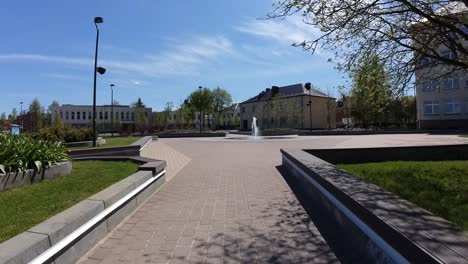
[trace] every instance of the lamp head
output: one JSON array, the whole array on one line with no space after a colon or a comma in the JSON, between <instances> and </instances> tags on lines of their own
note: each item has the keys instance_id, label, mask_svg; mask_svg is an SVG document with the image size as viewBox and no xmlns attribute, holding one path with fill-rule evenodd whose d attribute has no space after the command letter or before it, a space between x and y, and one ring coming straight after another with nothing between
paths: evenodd
<instances>
[{"instance_id":1,"label":"lamp head","mask_svg":"<svg viewBox=\"0 0 468 264\"><path fill-rule=\"evenodd\" d=\"M95 24L99 23L103 23L103 18L101 17L95 17L94 19L94 23L97 23Z\"/></svg>"},{"instance_id":2,"label":"lamp head","mask_svg":"<svg viewBox=\"0 0 468 264\"><path fill-rule=\"evenodd\" d=\"M112 87L116 86L114 84L110 84L111 88Z\"/></svg>"},{"instance_id":3,"label":"lamp head","mask_svg":"<svg viewBox=\"0 0 468 264\"><path fill-rule=\"evenodd\" d=\"M106 71L106 69L102 67L97 67L97 69L96 69L98 73L102 74L101 75L105 73Z\"/></svg>"},{"instance_id":4,"label":"lamp head","mask_svg":"<svg viewBox=\"0 0 468 264\"><path fill-rule=\"evenodd\" d=\"M200 89L202 89L202 86L197 87Z\"/></svg>"}]
</instances>

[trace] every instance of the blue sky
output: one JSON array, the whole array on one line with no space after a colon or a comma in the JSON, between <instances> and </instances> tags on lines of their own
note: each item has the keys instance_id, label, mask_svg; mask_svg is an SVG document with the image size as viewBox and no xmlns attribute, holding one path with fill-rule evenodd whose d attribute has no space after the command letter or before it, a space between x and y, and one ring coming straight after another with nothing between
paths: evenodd
<instances>
[{"instance_id":1,"label":"blue sky","mask_svg":"<svg viewBox=\"0 0 468 264\"><path fill-rule=\"evenodd\" d=\"M94 16L102 16L105 22L100 25L99 65L108 69L106 74L98 77L97 104L110 103L110 84L115 83L114 98L122 104L128 104L141 97L146 104L156 110L161 110L168 100L178 105L192 91L200 85L212 88L219 86L230 91L236 101L246 100L267 87L278 86L310 81L323 90L336 93L335 87L344 83L343 76L327 60L329 55L322 53L312 55L298 48L291 47L291 43L316 36L318 32L295 17L285 20L260 20L272 9L271 1L259 0L222 1L216 0L184 1L125 0L35 1L4 1L0 10L0 33L2 37L0 44L0 112L10 113L13 107L19 108L19 102L23 101L26 107L36 96L46 108L54 99L63 104L92 104L94 46L96 33L93 22Z\"/></svg>"}]
</instances>

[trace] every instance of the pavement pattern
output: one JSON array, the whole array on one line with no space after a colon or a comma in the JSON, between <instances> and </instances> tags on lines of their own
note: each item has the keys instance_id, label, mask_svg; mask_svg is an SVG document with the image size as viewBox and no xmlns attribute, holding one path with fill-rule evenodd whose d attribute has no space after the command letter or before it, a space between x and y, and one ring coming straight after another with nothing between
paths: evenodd
<instances>
[{"instance_id":1,"label":"pavement pattern","mask_svg":"<svg viewBox=\"0 0 468 264\"><path fill-rule=\"evenodd\" d=\"M316 136L287 140L265 140L197 139L163 139L146 147L143 155L155 158L165 157L171 172L170 181L165 184L131 215L93 249L81 259L79 263L259 263L337 263L337 260L277 169L281 163L280 148L285 147L312 148L325 148L391 146L468 143L467 139L454 136L412 135L374 135L370 136Z\"/></svg>"}]
</instances>

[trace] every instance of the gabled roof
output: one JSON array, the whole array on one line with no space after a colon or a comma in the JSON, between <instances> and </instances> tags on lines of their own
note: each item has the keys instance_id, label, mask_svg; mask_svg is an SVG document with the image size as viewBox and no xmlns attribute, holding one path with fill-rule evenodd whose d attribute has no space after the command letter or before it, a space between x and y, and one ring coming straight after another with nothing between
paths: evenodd
<instances>
[{"instance_id":1,"label":"gabled roof","mask_svg":"<svg viewBox=\"0 0 468 264\"><path fill-rule=\"evenodd\" d=\"M285 97L301 95L309 95L309 92L302 83L295 84L286 86L278 87L273 86L272 88L267 88L256 96L249 99L241 103L249 103L261 101L265 101L269 100L273 98L281 97ZM327 97L331 98L331 97L320 91L311 87L310 95L314 96L323 97ZM275 95L274 92L275 88L277 89L277 93Z\"/></svg>"}]
</instances>

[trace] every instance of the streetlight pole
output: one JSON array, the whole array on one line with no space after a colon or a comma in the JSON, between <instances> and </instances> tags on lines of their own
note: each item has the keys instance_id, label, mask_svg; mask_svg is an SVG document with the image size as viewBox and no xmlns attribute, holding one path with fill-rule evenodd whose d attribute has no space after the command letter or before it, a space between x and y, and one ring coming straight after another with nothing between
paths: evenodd
<instances>
[{"instance_id":1,"label":"streetlight pole","mask_svg":"<svg viewBox=\"0 0 468 264\"><path fill-rule=\"evenodd\" d=\"M202 121L201 123L202 119L202 100L201 102L202 96L202 86L197 87L199 88L200 95L200 99L199 104L200 102L200 107L199 112L200 110L199 126L200 134L202 131Z\"/></svg>"},{"instance_id":2,"label":"streetlight pole","mask_svg":"<svg viewBox=\"0 0 468 264\"><path fill-rule=\"evenodd\" d=\"M96 29L97 32L96 37L95 56L94 69L94 79L93 100L93 147L96 147L96 141L97 137L96 130L96 87L97 67L98 50L99 36L99 29L97 25L99 23L103 23L103 18L101 17L96 17L94 18L94 22Z\"/></svg>"},{"instance_id":3,"label":"streetlight pole","mask_svg":"<svg viewBox=\"0 0 468 264\"><path fill-rule=\"evenodd\" d=\"M111 135L113 138L114 125L113 127L114 122L113 122L114 120L113 102L114 101L113 98L113 87L115 86L114 84L110 84L111 92Z\"/></svg>"},{"instance_id":4,"label":"streetlight pole","mask_svg":"<svg viewBox=\"0 0 468 264\"><path fill-rule=\"evenodd\" d=\"M312 104L311 89L312 91L311 83L305 83L304 88L305 86L305 89L309 91L309 100L308 104L310 111L310 129L312 132Z\"/></svg>"},{"instance_id":5,"label":"streetlight pole","mask_svg":"<svg viewBox=\"0 0 468 264\"><path fill-rule=\"evenodd\" d=\"M22 108L23 102L20 102L20 130L24 129L23 128L23 123Z\"/></svg>"}]
</instances>

